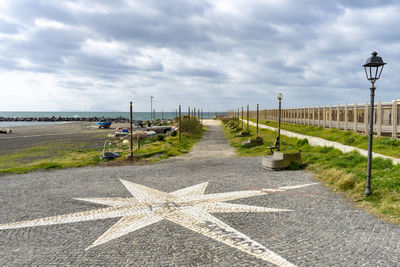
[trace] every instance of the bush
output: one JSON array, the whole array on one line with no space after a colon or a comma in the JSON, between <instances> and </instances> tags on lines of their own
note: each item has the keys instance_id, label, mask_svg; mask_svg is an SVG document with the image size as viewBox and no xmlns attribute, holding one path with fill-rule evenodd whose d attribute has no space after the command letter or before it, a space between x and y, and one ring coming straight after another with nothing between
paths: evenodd
<instances>
[{"instance_id":1,"label":"bush","mask_svg":"<svg viewBox=\"0 0 400 267\"><path fill-rule=\"evenodd\" d=\"M202 126L201 122L196 118L191 116L189 121L189 117L188 115L184 115L181 120L182 133L183 132L194 134L197 134L201 132Z\"/></svg>"},{"instance_id":2,"label":"bush","mask_svg":"<svg viewBox=\"0 0 400 267\"><path fill-rule=\"evenodd\" d=\"M348 137L350 138L346 138L344 141L345 144L348 145L349 145L355 142L355 138L353 137Z\"/></svg>"},{"instance_id":3,"label":"bush","mask_svg":"<svg viewBox=\"0 0 400 267\"><path fill-rule=\"evenodd\" d=\"M174 136L172 137L177 136L177 131L172 131L171 134L171 136Z\"/></svg>"},{"instance_id":4,"label":"bush","mask_svg":"<svg viewBox=\"0 0 400 267\"><path fill-rule=\"evenodd\" d=\"M298 140L297 145L302 146L307 145L305 144L309 144L308 140L309 139L306 138Z\"/></svg>"},{"instance_id":5,"label":"bush","mask_svg":"<svg viewBox=\"0 0 400 267\"><path fill-rule=\"evenodd\" d=\"M158 142L159 141L163 141L165 138L165 136L161 134L158 134L157 137Z\"/></svg>"},{"instance_id":6,"label":"bush","mask_svg":"<svg viewBox=\"0 0 400 267\"><path fill-rule=\"evenodd\" d=\"M394 138L393 139L387 138L381 138L377 140L377 144L386 145L394 146L396 147L400 146L400 141L398 139Z\"/></svg>"}]
</instances>

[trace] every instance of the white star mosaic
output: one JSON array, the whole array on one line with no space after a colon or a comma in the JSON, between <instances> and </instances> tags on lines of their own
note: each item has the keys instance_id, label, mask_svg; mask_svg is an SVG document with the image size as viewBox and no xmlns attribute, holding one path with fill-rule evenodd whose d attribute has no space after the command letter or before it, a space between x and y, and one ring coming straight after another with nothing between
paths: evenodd
<instances>
[{"instance_id":1,"label":"white star mosaic","mask_svg":"<svg viewBox=\"0 0 400 267\"><path fill-rule=\"evenodd\" d=\"M315 184L308 184L271 189L253 190L208 194L204 194L208 182L167 193L128 181L120 180L134 197L124 198L78 198L78 200L109 206L110 207L75 213L5 224L0 224L0 230L78 222L120 217L119 221L114 224L95 241L86 250L105 243L132 232L165 219L246 253L279 266L296 266L284 258L226 224L209 213L256 212L287 212L291 210L227 203L223 203L226 201L297 189Z\"/></svg>"}]
</instances>

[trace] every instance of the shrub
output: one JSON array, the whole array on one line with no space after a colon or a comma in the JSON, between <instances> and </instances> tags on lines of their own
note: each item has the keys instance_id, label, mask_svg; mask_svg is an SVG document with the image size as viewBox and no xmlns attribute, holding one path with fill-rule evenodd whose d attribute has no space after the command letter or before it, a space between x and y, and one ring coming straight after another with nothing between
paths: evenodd
<instances>
[{"instance_id":1,"label":"shrub","mask_svg":"<svg viewBox=\"0 0 400 267\"><path fill-rule=\"evenodd\" d=\"M165 136L161 134L158 134L157 137L158 142L159 141L163 141L165 138Z\"/></svg>"},{"instance_id":2,"label":"shrub","mask_svg":"<svg viewBox=\"0 0 400 267\"><path fill-rule=\"evenodd\" d=\"M297 141L297 145L302 146L307 145L305 144L309 144L308 139L306 138L302 139L301 139Z\"/></svg>"},{"instance_id":3,"label":"shrub","mask_svg":"<svg viewBox=\"0 0 400 267\"><path fill-rule=\"evenodd\" d=\"M400 141L398 139L394 138L393 139L387 138L381 138L377 140L377 144L386 145L394 146L396 147L400 146Z\"/></svg>"},{"instance_id":4,"label":"shrub","mask_svg":"<svg viewBox=\"0 0 400 267\"><path fill-rule=\"evenodd\" d=\"M350 138L346 138L344 141L345 144L348 145L349 145L355 142L355 138L353 137L348 137Z\"/></svg>"},{"instance_id":5,"label":"shrub","mask_svg":"<svg viewBox=\"0 0 400 267\"><path fill-rule=\"evenodd\" d=\"M177 136L177 131L172 131L171 134L171 136Z\"/></svg>"}]
</instances>

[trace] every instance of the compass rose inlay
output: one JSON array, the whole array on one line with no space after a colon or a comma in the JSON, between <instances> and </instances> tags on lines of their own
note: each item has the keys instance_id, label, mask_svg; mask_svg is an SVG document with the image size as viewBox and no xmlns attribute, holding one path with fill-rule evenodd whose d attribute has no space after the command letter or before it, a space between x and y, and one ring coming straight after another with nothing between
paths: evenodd
<instances>
[{"instance_id":1,"label":"compass rose inlay","mask_svg":"<svg viewBox=\"0 0 400 267\"><path fill-rule=\"evenodd\" d=\"M121 198L116 197L104 198L77 198L77 200L109 206L104 208L25 221L4 224L0 224L0 230L69 223L111 218L121 218L95 241L86 250L105 243L132 232L165 219L191 230L268 262L281 266L295 266L287 260L211 215L211 213L263 212L287 212L291 210L227 203L223 203L226 201L286 191L308 186L314 184L308 184L267 189L230 192L209 194L203 194L208 184L207 182L178 190L170 193L166 193L152 188L126 181L121 179L121 181L133 197Z\"/></svg>"}]
</instances>

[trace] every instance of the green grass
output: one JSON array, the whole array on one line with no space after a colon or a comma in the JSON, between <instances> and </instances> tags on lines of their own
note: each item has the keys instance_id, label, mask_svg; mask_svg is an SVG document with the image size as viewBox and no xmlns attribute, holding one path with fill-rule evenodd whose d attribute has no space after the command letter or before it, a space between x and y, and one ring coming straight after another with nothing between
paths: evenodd
<instances>
[{"instance_id":1,"label":"green grass","mask_svg":"<svg viewBox=\"0 0 400 267\"><path fill-rule=\"evenodd\" d=\"M106 164L117 165L126 162L125 156L130 154L130 144L124 144L120 141L112 145L107 147L107 151L119 152L121 156L112 161L101 160L100 157L103 147L103 143L96 146L82 144L61 142L54 142L41 144L27 149L22 149L6 155L0 156L0 174L21 173L25 173L36 170L70 168ZM163 141L158 141L157 138L148 138L142 141L140 150L136 149L136 143L134 143L134 153L139 155L136 160L144 160L147 162L155 162L165 158L184 154L189 152L193 145L201 139L205 128L193 134L183 133L181 142L179 140L179 135L166 137Z\"/></svg>"},{"instance_id":2,"label":"green grass","mask_svg":"<svg viewBox=\"0 0 400 267\"><path fill-rule=\"evenodd\" d=\"M300 151L303 162L307 165L307 169L315 173L317 178L323 181L335 191L343 192L348 198L356 202L377 216L381 217L388 221L394 222L400 225L400 165L393 165L391 161L379 158L372 159L372 186L373 194L367 198L364 196L367 159L357 152L344 153L332 147L314 147L308 144L306 139L300 140L300 139L281 136L281 152L287 152ZM239 156L263 156L271 154L267 147L272 145L276 137L276 132L265 129L259 129L259 136L263 137L265 143L263 146L248 148L241 147L241 142L246 140L250 137L236 137L234 132L230 127L225 127L226 134ZM250 125L250 130L254 139L256 128Z\"/></svg>"},{"instance_id":3,"label":"green grass","mask_svg":"<svg viewBox=\"0 0 400 267\"><path fill-rule=\"evenodd\" d=\"M363 135L357 134L351 131L345 131L337 129L328 129L321 126L321 127L285 123L281 123L281 129L306 135L318 137L331 141L337 142L342 144L356 147L367 150L368 148L368 135ZM373 137L373 151L378 153L393 157L400 158L400 142L398 139L394 139L386 137L379 137L381 138ZM262 124L277 128L277 122L273 121L267 121L263 120L258 123ZM250 121L256 122L255 118Z\"/></svg>"}]
</instances>

